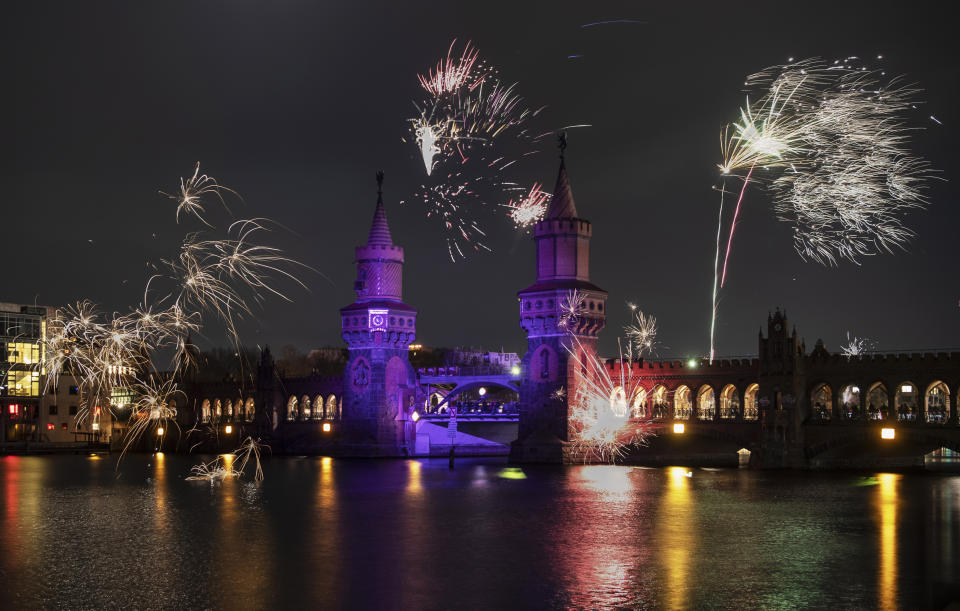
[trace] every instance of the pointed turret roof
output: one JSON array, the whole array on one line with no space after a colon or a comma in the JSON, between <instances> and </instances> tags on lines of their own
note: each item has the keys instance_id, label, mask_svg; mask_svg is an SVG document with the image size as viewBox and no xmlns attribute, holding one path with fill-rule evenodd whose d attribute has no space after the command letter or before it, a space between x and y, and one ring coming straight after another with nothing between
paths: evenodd
<instances>
[{"instance_id":1,"label":"pointed turret roof","mask_svg":"<svg viewBox=\"0 0 960 611\"><path fill-rule=\"evenodd\" d=\"M560 135L560 149L561 153L560 158L561 162L558 177L551 201L545 218L549 219L570 218L577 218L577 213L573 196L568 180L565 166L564 151L566 147L566 134L565 132Z\"/></svg>"},{"instance_id":2,"label":"pointed turret roof","mask_svg":"<svg viewBox=\"0 0 960 611\"><path fill-rule=\"evenodd\" d=\"M393 245L382 199L382 193L383 171L377 172L378 190L378 199L367 243L367 246L391 246Z\"/></svg>"}]
</instances>

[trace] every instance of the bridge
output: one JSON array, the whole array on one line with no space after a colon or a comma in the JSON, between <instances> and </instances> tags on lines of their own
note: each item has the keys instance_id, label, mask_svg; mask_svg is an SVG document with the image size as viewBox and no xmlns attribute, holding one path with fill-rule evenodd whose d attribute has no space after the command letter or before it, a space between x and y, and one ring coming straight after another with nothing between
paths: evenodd
<instances>
[{"instance_id":1,"label":"bridge","mask_svg":"<svg viewBox=\"0 0 960 611\"><path fill-rule=\"evenodd\" d=\"M446 411L445 407L449 405L452 399L470 390L482 389L481 394L485 394L487 388L500 388L516 394L519 390L521 372L519 367L508 369L488 366L478 367L448 366L450 367L422 368L417 371L418 385L421 389L425 398L423 403L424 417L433 417ZM475 401L458 407L458 418L479 418L484 416L494 419L516 419L518 413L516 401L504 402Z\"/></svg>"}]
</instances>

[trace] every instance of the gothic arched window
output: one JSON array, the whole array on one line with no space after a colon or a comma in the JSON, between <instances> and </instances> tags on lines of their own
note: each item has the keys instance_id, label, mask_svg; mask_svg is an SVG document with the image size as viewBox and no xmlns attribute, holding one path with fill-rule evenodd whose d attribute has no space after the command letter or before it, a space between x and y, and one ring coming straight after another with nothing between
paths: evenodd
<instances>
[{"instance_id":1,"label":"gothic arched window","mask_svg":"<svg viewBox=\"0 0 960 611\"><path fill-rule=\"evenodd\" d=\"M540 358L541 378L550 378L549 359L549 351L545 349L541 351Z\"/></svg>"}]
</instances>

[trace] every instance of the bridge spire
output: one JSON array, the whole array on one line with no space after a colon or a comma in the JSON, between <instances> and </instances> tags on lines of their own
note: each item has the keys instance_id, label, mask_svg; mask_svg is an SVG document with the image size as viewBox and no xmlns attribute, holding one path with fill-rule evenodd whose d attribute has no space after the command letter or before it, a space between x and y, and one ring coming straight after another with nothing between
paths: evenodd
<instances>
[{"instance_id":1,"label":"bridge spire","mask_svg":"<svg viewBox=\"0 0 960 611\"><path fill-rule=\"evenodd\" d=\"M387 220L382 197L382 189L384 174L381 170L376 173L378 187L377 194L378 194L376 207L367 243L368 246L392 246L393 244L391 235Z\"/></svg>"},{"instance_id":2,"label":"bridge spire","mask_svg":"<svg viewBox=\"0 0 960 611\"><path fill-rule=\"evenodd\" d=\"M567 146L567 136L565 131L558 136L560 155L560 166L557 180L551 201L545 219L573 218L577 218L577 213L571 187L570 187L565 166L565 150Z\"/></svg>"}]
</instances>

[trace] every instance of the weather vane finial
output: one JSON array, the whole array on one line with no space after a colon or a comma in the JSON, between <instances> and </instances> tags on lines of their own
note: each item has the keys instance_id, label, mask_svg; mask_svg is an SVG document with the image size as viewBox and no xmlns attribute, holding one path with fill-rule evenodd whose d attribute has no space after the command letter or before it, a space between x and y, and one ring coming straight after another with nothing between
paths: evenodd
<instances>
[{"instance_id":1,"label":"weather vane finial","mask_svg":"<svg viewBox=\"0 0 960 611\"><path fill-rule=\"evenodd\" d=\"M376 174L376 178L378 187L378 199L380 199L382 195L382 187L384 178L384 174L383 170L378 170Z\"/></svg>"},{"instance_id":2,"label":"weather vane finial","mask_svg":"<svg viewBox=\"0 0 960 611\"><path fill-rule=\"evenodd\" d=\"M560 156L563 160L565 150L567 146L567 134L565 130L558 135L558 144L560 151Z\"/></svg>"}]
</instances>

